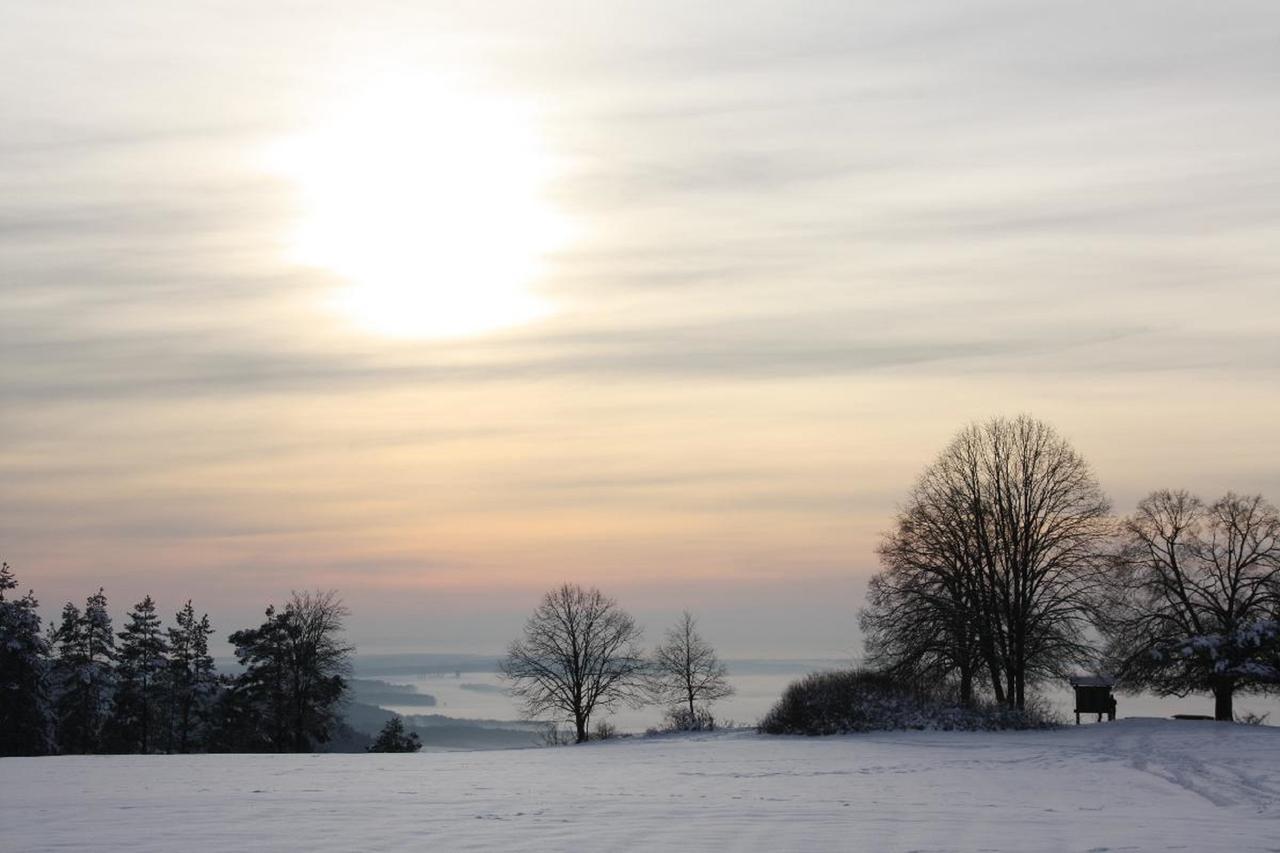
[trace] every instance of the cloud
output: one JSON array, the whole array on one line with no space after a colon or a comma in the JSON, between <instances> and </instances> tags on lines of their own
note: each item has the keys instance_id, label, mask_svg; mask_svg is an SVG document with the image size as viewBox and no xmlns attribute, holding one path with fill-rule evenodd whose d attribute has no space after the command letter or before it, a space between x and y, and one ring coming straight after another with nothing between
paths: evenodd
<instances>
[{"instance_id":1,"label":"cloud","mask_svg":"<svg viewBox=\"0 0 1280 853\"><path fill-rule=\"evenodd\" d=\"M31 4L12 10L0 35L7 68L0 92L0 500L6 546L28 562L50 553L61 583L88 586L103 560L122 582L196 583L196 566L231 565L241 590L255 565L275 584L368 571L393 588L507 581L533 588L556 572L639 578L671 591L682 576L767 578L749 594L768 599L808 575L817 589L874 565L873 542L899 491L959 423L997 411L1033 410L1077 436L1118 494L1137 494L1157 479L1280 490L1271 456L1280 366L1277 230L1280 226L1280 60L1274 3L807 2L734 4L385 3L361 11L260 4ZM323 305L340 281L290 262L285 250L300 201L294 188L261 170L259 151L276 137L295 133L371 73L404 66L531 105L561 168L552 200L577 226L577 239L548 260L539 288L562 309L552 320L477 339L404 342L359 335Z\"/></svg>"}]
</instances>

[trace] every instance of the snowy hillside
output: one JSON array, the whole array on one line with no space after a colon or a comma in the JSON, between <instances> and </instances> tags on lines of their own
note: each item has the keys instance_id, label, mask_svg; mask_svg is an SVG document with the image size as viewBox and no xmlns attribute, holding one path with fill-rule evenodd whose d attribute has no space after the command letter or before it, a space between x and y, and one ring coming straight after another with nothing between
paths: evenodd
<instances>
[{"instance_id":1,"label":"snowy hillside","mask_svg":"<svg viewBox=\"0 0 1280 853\"><path fill-rule=\"evenodd\" d=\"M0 849L7 851L93 850L97 851L458 850L1069 850L1268 850L1280 845L1280 729L1205 722L1128 720L1056 731L990 734L913 732L812 739L766 737L744 732L607 742L568 748L404 755L74 757L0 760Z\"/></svg>"}]
</instances>

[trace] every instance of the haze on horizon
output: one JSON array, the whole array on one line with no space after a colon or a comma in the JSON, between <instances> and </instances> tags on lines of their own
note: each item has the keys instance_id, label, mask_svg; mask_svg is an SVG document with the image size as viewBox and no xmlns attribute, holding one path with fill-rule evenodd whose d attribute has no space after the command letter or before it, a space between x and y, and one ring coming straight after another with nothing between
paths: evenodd
<instances>
[{"instance_id":1,"label":"haze on horizon","mask_svg":"<svg viewBox=\"0 0 1280 853\"><path fill-rule=\"evenodd\" d=\"M104 585L117 613L150 593L167 616L190 596L224 637L296 588L338 587L353 610L350 637L364 650L497 651L512 637L543 590L564 580L601 586L657 633L686 607L727 655L832 656L857 654L856 617L879 537L912 480L965 422L1026 411L1055 425L1090 462L1121 513L1152 488L1258 492L1280 501L1280 251L1280 11L1270 2L968 3L639 4L367 2L360 11L298 3L1 3L0 128L0 554L51 611Z\"/></svg>"}]
</instances>

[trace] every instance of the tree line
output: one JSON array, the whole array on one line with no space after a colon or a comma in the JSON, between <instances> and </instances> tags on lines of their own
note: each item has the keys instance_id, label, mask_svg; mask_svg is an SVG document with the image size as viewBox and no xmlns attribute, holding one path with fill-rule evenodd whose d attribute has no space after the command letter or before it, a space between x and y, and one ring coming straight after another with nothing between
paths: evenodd
<instances>
[{"instance_id":1,"label":"tree line","mask_svg":"<svg viewBox=\"0 0 1280 853\"><path fill-rule=\"evenodd\" d=\"M1113 674L1121 687L1167 695L1211 692L1217 720L1232 720L1235 694L1280 688L1280 512L1262 497L1230 493L1210 502L1184 491L1155 491L1119 520L1086 461L1048 424L1023 415L965 427L918 478L879 547L881 569L872 579L860 618L869 663L890 675L952 683L962 706L986 697L1013 710L1023 710L1034 687L1082 668ZM263 624L230 634L240 672L219 675L208 652L209 620L188 603L164 629L149 596L133 607L122 630L115 633L101 588L80 608L68 602L59 621L44 633L33 593L15 598L16 579L7 565L0 566L0 754L229 751L310 752L338 731L353 649L341 639L347 610L334 592L295 593L283 608L267 607ZM698 729L715 725L708 706L732 693L726 669L687 611L652 653L645 652L636 620L597 589L566 584L546 593L499 666L527 716L572 723L576 741L588 740L592 718L623 705L666 704L671 728Z\"/></svg>"},{"instance_id":2,"label":"tree line","mask_svg":"<svg viewBox=\"0 0 1280 853\"><path fill-rule=\"evenodd\" d=\"M240 672L219 674L208 648L213 629L206 613L198 616L190 600L176 613L172 625L165 628L149 595L128 612L123 628L115 632L102 588L88 597L82 609L69 601L45 632L33 591L16 597L17 580L7 563L0 567L0 755L228 752L307 752L330 740L338 729L353 649L340 638L347 610L334 592L295 592L283 608L267 607L263 624L230 634Z\"/></svg>"},{"instance_id":3,"label":"tree line","mask_svg":"<svg viewBox=\"0 0 1280 853\"><path fill-rule=\"evenodd\" d=\"M1121 688L1182 696L1196 691L1213 693L1217 720L1232 720L1235 693L1280 687L1280 513L1262 497L1229 493L1209 503L1185 491L1155 491L1140 502L1134 514L1118 519L1087 463L1050 425L1025 416L966 426L920 475L879 547L881 571L872 577L860 620L869 664L906 677L951 680L965 706L981 694L1013 709L1024 709L1031 687L1081 668L1113 674Z\"/></svg>"},{"instance_id":4,"label":"tree line","mask_svg":"<svg viewBox=\"0 0 1280 853\"><path fill-rule=\"evenodd\" d=\"M334 592L295 592L283 608L268 607L261 625L236 631L229 636L240 671L220 674L209 651L210 620L188 601L165 629L149 595L131 609L121 630L114 630L103 589L89 596L82 608L67 602L57 623L44 632L33 591L16 598L17 580L7 564L0 564L0 755L229 752L309 752L333 739L343 725L341 713L349 682L353 648L341 639L348 611ZM633 618L598 590L566 584L546 594L499 668L528 717L571 722L578 742L589 739L592 716L624 705L666 704L666 727L683 731L715 728L710 704L733 694L724 664L698 630L695 618L686 611L650 655L639 646L642 632ZM381 732L370 751L414 751L422 745L397 716Z\"/></svg>"}]
</instances>

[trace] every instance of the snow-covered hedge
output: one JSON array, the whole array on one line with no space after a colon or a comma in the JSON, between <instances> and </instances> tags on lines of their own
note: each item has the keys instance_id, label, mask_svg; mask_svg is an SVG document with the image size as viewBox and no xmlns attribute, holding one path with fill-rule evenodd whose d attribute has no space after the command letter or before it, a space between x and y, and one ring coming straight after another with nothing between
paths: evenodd
<instances>
[{"instance_id":1,"label":"snow-covered hedge","mask_svg":"<svg viewBox=\"0 0 1280 853\"><path fill-rule=\"evenodd\" d=\"M763 733L820 735L867 731L923 729L948 730L986 730L1044 728L1055 724L1045 714L1034 711L1021 712L993 706L966 708L958 706L944 687L903 680L884 673L865 670L847 670L811 674L789 685L780 700L758 725Z\"/></svg>"}]
</instances>

